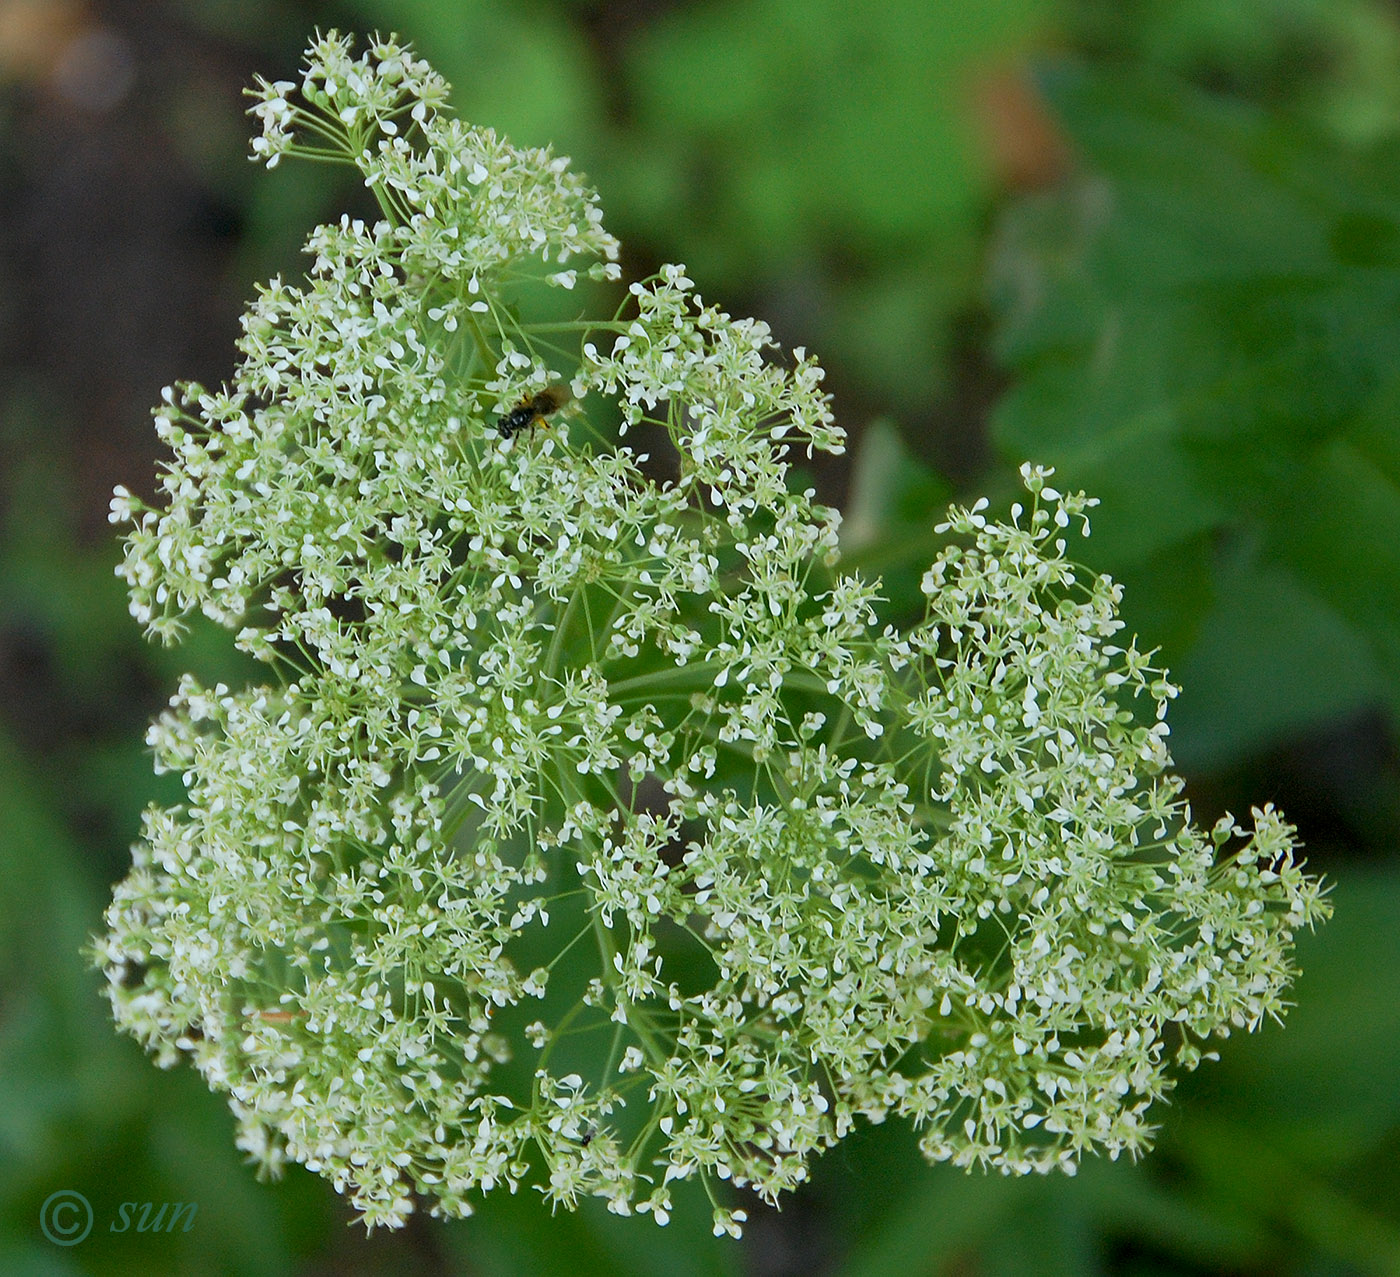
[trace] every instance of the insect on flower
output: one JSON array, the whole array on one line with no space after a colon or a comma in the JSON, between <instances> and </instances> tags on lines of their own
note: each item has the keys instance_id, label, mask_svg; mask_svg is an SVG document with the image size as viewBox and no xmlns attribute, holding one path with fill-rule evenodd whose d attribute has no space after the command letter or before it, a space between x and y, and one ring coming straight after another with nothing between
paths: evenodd
<instances>
[{"instance_id":1,"label":"insect on flower","mask_svg":"<svg viewBox=\"0 0 1400 1277\"><path fill-rule=\"evenodd\" d=\"M516 434L537 424L563 407L572 397L568 388L561 384L554 384L530 395L508 413L499 418L496 425L502 439L510 439Z\"/></svg>"}]
</instances>

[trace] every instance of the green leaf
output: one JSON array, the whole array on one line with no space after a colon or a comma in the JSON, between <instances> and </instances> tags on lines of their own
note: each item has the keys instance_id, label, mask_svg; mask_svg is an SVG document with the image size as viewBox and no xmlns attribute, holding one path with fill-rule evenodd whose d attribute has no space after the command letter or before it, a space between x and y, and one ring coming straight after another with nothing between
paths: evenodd
<instances>
[{"instance_id":1,"label":"green leaf","mask_svg":"<svg viewBox=\"0 0 1400 1277\"><path fill-rule=\"evenodd\" d=\"M1347 715L1375 701L1387 685L1364 638L1299 577L1283 568L1243 558L1215 565L1215 593L1211 606L1200 615L1200 632L1173 667L1173 676L1183 690L1171 709L1172 752L1187 771L1219 769L1238 758L1301 734L1314 723Z\"/></svg>"},{"instance_id":2,"label":"green leaf","mask_svg":"<svg viewBox=\"0 0 1400 1277\"><path fill-rule=\"evenodd\" d=\"M1077 178L1010 209L999 234L991 277L1000 354L1016 381L996 411L994 434L1007 455L1055 464L1064 483L1100 496L1089 562L1131 580L1135 594L1176 599L1181 609L1164 630L1147 632L1195 696L1176 715L1180 757L1222 763L1376 698L1400 712L1400 491L1396 483L1400 415L1394 368L1400 364L1400 166L1394 154L1354 155L1290 120L1148 75L1059 67L1046 76L1046 90L1083 164ZM1229 548L1253 546L1244 561Z\"/></svg>"}]
</instances>

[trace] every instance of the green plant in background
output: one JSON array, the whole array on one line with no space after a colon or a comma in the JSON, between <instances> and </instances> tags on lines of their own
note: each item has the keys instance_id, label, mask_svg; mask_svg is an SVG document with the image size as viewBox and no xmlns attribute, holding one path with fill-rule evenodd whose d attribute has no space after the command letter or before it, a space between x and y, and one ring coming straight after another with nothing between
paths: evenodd
<instances>
[{"instance_id":1,"label":"green plant in background","mask_svg":"<svg viewBox=\"0 0 1400 1277\"><path fill-rule=\"evenodd\" d=\"M1076 179L1011 208L999 232L992 276L1000 353L1018 377L993 417L999 443L1012 452L1031 448L1104 498L1094 564L1123 577L1152 611L1136 618L1167 644L1194 693L1183 706L1192 766L1219 766L1320 722L1378 703L1400 717L1400 448L1395 424L1400 405L1400 189L1391 153L1351 154L1299 124L1144 73L1062 67L1045 76L1046 90L1085 164Z\"/></svg>"},{"instance_id":2,"label":"green plant in background","mask_svg":"<svg viewBox=\"0 0 1400 1277\"><path fill-rule=\"evenodd\" d=\"M1165 706L1176 690L1120 632L1118 586L1070 564L1065 536L1094 503L1023 467L1027 498L1000 521L954 508L912 624L881 623L879 583L840 569L837 514L790 481L790 449L842 450L814 361L778 365L766 326L704 305L680 266L637 284L610 318L531 320L542 293L616 280L617 246L565 161L447 118L445 83L392 38L359 58L334 34L313 44L302 84L259 84L257 156L327 159L358 168L383 217L318 227L305 286L272 281L247 313L234 386L172 388L155 420L173 454L156 508L119 489L113 518L132 521L122 573L147 632L172 642L196 609L228 628L274 678L236 691L187 679L150 735L159 768L183 775L186 802L152 809L96 950L118 1022L167 1066L186 1055L233 1103L243 1146L271 1171L293 1159L329 1177L371 1224L402 1224L417 1195L450 1216L471 1213L471 1194L533 1181L554 1205L600 1195L615 1212L670 1216L673 1183L699 1178L713 1199L715 1232L738 1234L746 1214L717 1194L723 1180L775 1199L861 1119L910 1118L927 1159L1017 1173L1073 1168L1087 1150L1137 1153L1151 1143L1150 1106L1230 1032L1283 1012L1294 931L1327 915L1318 884L1301 873L1293 830L1269 807L1203 834L1192 825L1166 747ZM604 428L616 416L677 459L663 479Z\"/></svg>"},{"instance_id":3,"label":"green plant in background","mask_svg":"<svg viewBox=\"0 0 1400 1277\"><path fill-rule=\"evenodd\" d=\"M1054 6L1041 0L991 0L971 11L914 0L887 0L878 13L838 0L765 0L683 6L651 23L621 50L630 122L642 144L597 157L607 172L594 175L626 199L627 239L683 236L688 261L704 278L767 294L766 301L821 327L814 337L839 362L844 386L904 419L948 387L955 315L966 312L975 299L981 270L982 222L996 184L997 164L988 157L980 106L1021 52L1054 27Z\"/></svg>"}]
</instances>

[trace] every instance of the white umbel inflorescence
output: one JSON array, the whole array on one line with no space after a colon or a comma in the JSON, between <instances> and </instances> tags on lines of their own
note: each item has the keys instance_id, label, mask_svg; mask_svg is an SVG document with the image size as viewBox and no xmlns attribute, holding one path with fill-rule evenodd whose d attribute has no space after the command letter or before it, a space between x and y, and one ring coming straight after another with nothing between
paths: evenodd
<instances>
[{"instance_id":1,"label":"white umbel inflorescence","mask_svg":"<svg viewBox=\"0 0 1400 1277\"><path fill-rule=\"evenodd\" d=\"M256 157L313 155L357 166L383 214L317 228L305 281L269 283L248 310L232 385L168 389L155 421L172 454L152 504L118 488L112 517L129 525L122 568L136 619L167 642L200 610L270 669L266 685L208 687L187 676L149 736L158 768L184 778L185 802L151 809L97 946L118 1022L167 1065L187 1055L233 1103L242 1146L268 1169L298 1160L346 1191L368 1224L401 1225L416 1196L443 1214L468 1214L473 1195L530 1181L556 1206L590 1194L666 1223L678 1180L750 1186L771 1201L864 1117L912 1119L929 1158L1016 1172L1071 1169L1086 1150L1136 1153L1150 1142L1149 1108L1214 1039L1281 1012L1295 931L1326 913L1317 883L1302 875L1292 829L1270 808L1204 835L1191 825L1166 749L1165 706L1176 690L1119 631L1117 585L1071 566L1064 541L1092 504L1025 468L1026 503L998 522L979 505L949 514L945 547L925 574L926 615L901 629L882 620L879 584L840 567L836 515L792 482L792 449L841 451L819 367L802 351L781 363L767 328L705 304L678 265L634 286L614 317L544 325L527 319L532 286L593 290L619 274L594 196L561 160L449 119L443 81L395 40L376 40L362 56L334 33L313 44L301 85L258 83ZM661 480L615 434L653 439L679 459ZM717 1205L715 1232L738 1235L745 1212Z\"/></svg>"}]
</instances>

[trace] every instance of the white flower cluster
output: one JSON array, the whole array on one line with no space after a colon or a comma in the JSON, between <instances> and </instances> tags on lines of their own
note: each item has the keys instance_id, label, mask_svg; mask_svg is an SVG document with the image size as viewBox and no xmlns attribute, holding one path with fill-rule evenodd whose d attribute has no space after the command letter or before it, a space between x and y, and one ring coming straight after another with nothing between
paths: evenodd
<instances>
[{"instance_id":1,"label":"white flower cluster","mask_svg":"<svg viewBox=\"0 0 1400 1277\"><path fill-rule=\"evenodd\" d=\"M348 1193L368 1224L400 1225L417 1200L444 1214L468 1214L473 1194L533 1181L551 1203L573 1206L582 1194L667 1222L673 1182L700 1178L715 1201L715 1232L738 1235L745 1214L719 1198L721 1180L776 1198L863 1117L913 1119L929 1158L1016 1172L1073 1167L1082 1152L1144 1149L1172 1061L1193 1068L1212 1040L1282 1010L1294 931L1326 914L1319 888L1295 863L1293 831L1269 809L1205 838L1191 824L1168 766L1163 711L1174 690L1134 646L1116 646L1118 587L1069 566L1063 534L1090 504L1024 469L1030 504L1002 524L959 509L925 581L927 615L910 629L880 625L878 586L839 567L836 514L791 484L789 450L842 448L814 362L777 363L767 328L703 305L679 266L631 289L632 318L532 325L515 304L532 279L560 286L618 274L594 198L559 160L443 118L444 84L393 40L360 55L333 33L312 46L302 86L260 85L256 155L333 154L359 166L385 216L318 228L306 282L268 285L248 312L232 387L170 389L155 419L173 453L154 507L118 489L133 615L167 641L200 609L273 671L267 686L205 688L188 677L149 736L159 767L184 777L185 803L151 811L97 948L118 1022L167 1065L186 1055L232 1100L243 1146L268 1168L300 1161ZM610 413L675 450L677 473L663 482L605 433Z\"/></svg>"}]
</instances>

